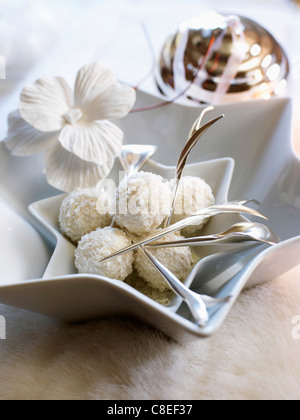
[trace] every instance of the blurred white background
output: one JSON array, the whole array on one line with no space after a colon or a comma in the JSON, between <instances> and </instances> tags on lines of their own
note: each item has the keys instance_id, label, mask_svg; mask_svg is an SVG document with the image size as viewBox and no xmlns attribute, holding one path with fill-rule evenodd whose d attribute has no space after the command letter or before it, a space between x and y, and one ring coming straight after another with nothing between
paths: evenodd
<instances>
[{"instance_id":1,"label":"blurred white background","mask_svg":"<svg viewBox=\"0 0 300 420\"><path fill-rule=\"evenodd\" d=\"M225 2L220 0L62 0L0 0L0 55L6 59L6 80L0 80L0 94L5 95L14 90L15 95L10 95L1 109L0 124L3 128L5 112L15 108L18 100L18 92L25 83L34 81L37 77L60 75L72 80L80 67L94 60L99 60L111 68L119 79L135 85L152 68L152 57L142 27L146 27L157 56L167 36L174 31L182 21L207 10L228 11L246 16L255 20L271 32L288 53L291 66L291 74L288 94L295 100L295 136L300 139L300 81L300 8L291 0L229 0ZM147 91L156 91L151 77L143 86Z\"/></svg>"}]
</instances>

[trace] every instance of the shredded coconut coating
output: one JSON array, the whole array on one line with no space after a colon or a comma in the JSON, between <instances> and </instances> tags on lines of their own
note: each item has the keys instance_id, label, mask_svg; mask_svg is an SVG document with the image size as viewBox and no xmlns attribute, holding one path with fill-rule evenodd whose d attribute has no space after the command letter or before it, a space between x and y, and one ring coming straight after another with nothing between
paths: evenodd
<instances>
[{"instance_id":1,"label":"shredded coconut coating","mask_svg":"<svg viewBox=\"0 0 300 420\"><path fill-rule=\"evenodd\" d=\"M90 188L86 189L78 189L68 195L63 201L60 209L59 220L60 229L63 234L75 244L79 242L84 235L90 233L98 228L102 228L110 225L112 220L110 215L108 213L100 214L97 210L97 203L99 196L99 191L95 188Z\"/></svg>"},{"instance_id":2,"label":"shredded coconut coating","mask_svg":"<svg viewBox=\"0 0 300 420\"><path fill-rule=\"evenodd\" d=\"M130 176L122 181L116 191L116 195L114 201L113 206L116 212L115 217L115 221L118 226L126 228L131 233L137 236L143 236L153 231L160 226L165 218L170 215L171 205L171 192L167 183L165 183L162 177L152 173L140 172Z\"/></svg>"},{"instance_id":3,"label":"shredded coconut coating","mask_svg":"<svg viewBox=\"0 0 300 420\"><path fill-rule=\"evenodd\" d=\"M126 281L127 284L146 296L164 306L170 305L175 296L174 292L170 289L166 289L163 291L154 288L148 283L143 279L139 277L135 270L134 270L132 275L127 278Z\"/></svg>"},{"instance_id":4,"label":"shredded coconut coating","mask_svg":"<svg viewBox=\"0 0 300 420\"><path fill-rule=\"evenodd\" d=\"M131 239L120 229L109 227L99 229L83 237L80 242L75 252L75 265L79 273L84 274L93 274L102 276L117 280L123 281L132 274L133 268L134 256L133 252L125 254L104 262L100 263L102 259L119 250L131 245Z\"/></svg>"},{"instance_id":5,"label":"shredded coconut coating","mask_svg":"<svg viewBox=\"0 0 300 420\"><path fill-rule=\"evenodd\" d=\"M149 249L153 255L155 257L171 271L179 280L184 281L192 269L194 262L192 251L189 247L183 247L177 248L165 248ZM151 285L155 289L157 289L162 292L171 287L169 286L147 258L140 249L135 252L135 259L134 266L139 276ZM183 239L185 238L175 232L164 237L160 241L165 242Z\"/></svg>"},{"instance_id":6,"label":"shredded coconut coating","mask_svg":"<svg viewBox=\"0 0 300 420\"><path fill-rule=\"evenodd\" d=\"M178 193L175 205L174 212L171 223L175 223L197 212L215 204L215 198L211 187L202 179L197 177L186 176L182 178L178 189ZM198 231L202 229L209 219L206 219L203 223L196 225L190 226L182 230L181 233L185 236L189 236L194 234ZM172 180L169 185L172 186Z\"/></svg>"}]
</instances>

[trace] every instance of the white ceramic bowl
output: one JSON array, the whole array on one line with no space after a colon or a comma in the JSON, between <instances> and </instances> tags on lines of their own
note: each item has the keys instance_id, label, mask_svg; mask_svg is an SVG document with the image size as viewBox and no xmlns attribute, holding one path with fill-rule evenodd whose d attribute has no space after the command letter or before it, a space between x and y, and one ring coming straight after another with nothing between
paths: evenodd
<instances>
[{"instance_id":1,"label":"white ceramic bowl","mask_svg":"<svg viewBox=\"0 0 300 420\"><path fill-rule=\"evenodd\" d=\"M229 199L252 198L260 200L262 204L258 210L268 216L270 225L280 235L284 242L261 253L248 264L240 275L236 275L232 281L224 288L224 292L234 294L234 301L212 314L211 321L206 328L196 327L183 305L177 313L154 302L125 284L94 276L84 276L76 275L71 257L75 248L58 233L57 214L62 197L48 185L42 172L42 165L40 157L14 158L0 144L0 193L5 202L14 207L22 217L40 229L43 223L46 243L53 243L48 255L50 262L45 272L40 272L36 279L7 277L3 272L1 276L0 302L69 321L85 320L90 318L122 314L132 315L151 324L178 339L193 338L212 334L223 322L236 298L245 286L269 280L299 264L300 238L300 164L291 147L291 121L292 109L291 102L286 99L275 99L268 101L256 101L247 103L218 106L210 117L224 113L226 118L211 129L196 148L190 161L197 164L188 169L199 173L206 167L207 171L205 176L209 182L215 183L214 189L220 203L226 196L235 160L235 168L229 192ZM162 109L144 113L133 114L120 122L127 143L155 144L160 147L155 159L165 165L174 165L186 139L191 126L202 110L197 107L187 107L176 103ZM207 232L218 230L226 223L230 224L237 219L218 218L207 226ZM149 105L160 101L156 97L140 92L138 98L138 106ZM150 169L169 177L175 169L150 163ZM219 158L229 158L222 161L224 171L222 178L213 179L220 164ZM20 256L15 248L11 263L19 261ZM36 201L41 201L31 207L34 217L28 213L27 206ZM37 264L37 259L29 257L28 265ZM214 162L200 164L215 158Z\"/></svg>"}]
</instances>

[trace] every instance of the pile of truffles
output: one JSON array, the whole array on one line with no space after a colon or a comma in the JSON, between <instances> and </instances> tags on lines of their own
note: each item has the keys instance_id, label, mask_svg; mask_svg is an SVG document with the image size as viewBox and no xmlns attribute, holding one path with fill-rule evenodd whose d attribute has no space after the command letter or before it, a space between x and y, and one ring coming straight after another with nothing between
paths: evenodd
<instances>
[{"instance_id":1,"label":"pile of truffles","mask_svg":"<svg viewBox=\"0 0 300 420\"><path fill-rule=\"evenodd\" d=\"M59 220L61 232L77 246L75 254L75 265L79 273L100 275L115 280L125 281L134 273L150 287L160 292L170 289L168 285L151 264L141 250L127 253L104 262L99 262L104 258L132 244L133 239L139 240L160 229L165 219L170 216L174 189L174 182L164 180L161 176L146 172L140 172L128 176L122 181L116 190L113 199L109 201L109 205L101 205L108 199L100 194L98 189L79 189L70 194L63 200L60 211ZM215 200L211 187L202 179L195 177L183 177L180 183L171 224L177 222L196 212L214 204ZM180 280L184 281L195 263L192 251L188 246L178 248L159 248L150 250L154 256L177 276ZM162 240L166 242L187 237L194 234L204 226L200 225L189 227L180 232L165 236Z\"/></svg>"}]
</instances>

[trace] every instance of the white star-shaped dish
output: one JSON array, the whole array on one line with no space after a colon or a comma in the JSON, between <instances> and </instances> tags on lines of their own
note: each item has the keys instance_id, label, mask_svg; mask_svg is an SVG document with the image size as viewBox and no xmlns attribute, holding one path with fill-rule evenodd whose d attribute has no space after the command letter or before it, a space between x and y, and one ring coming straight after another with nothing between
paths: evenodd
<instances>
[{"instance_id":1,"label":"white star-shaped dish","mask_svg":"<svg viewBox=\"0 0 300 420\"><path fill-rule=\"evenodd\" d=\"M29 204L31 213L35 218L31 220L50 244L51 258L40 279L11 279L9 270L3 273L0 288L0 302L63 320L74 322L109 316L129 315L151 324L177 339L181 340L211 335L221 326L235 301L244 287L270 280L292 268L300 262L300 199L300 164L291 147L291 103L286 98L268 101L258 101L216 107L215 114L225 113L226 119L210 131L192 156L195 163L186 167L186 174L203 177L213 188L218 204L230 199L255 198L262 203L258 210L269 218L269 224L283 239L282 243L259 253L239 272L235 272L231 280L221 287L219 282L207 282L204 277L198 284L193 285L199 292L232 295L234 299L212 311L209 323L203 329L194 323L184 304L180 305L175 301L169 307L165 307L147 297L127 284L98 276L76 274L74 263L74 246L60 234L58 224L58 213L63 196L50 189L41 175L38 158L30 158L25 162L11 156L2 147L0 157L2 175L17 168L16 174L0 187L2 196L20 212L27 216L26 209ZM159 146L157 160L169 164L175 163L192 123L200 113L199 108L173 104L163 109L131 115L120 123L128 143L155 144ZM31 247L32 251L27 260L28 266L42 266L39 257L40 243L33 237L28 241L19 235L20 240L19 249L14 249L10 258L12 264L19 262L22 248ZM241 220L241 216L224 217L218 216L210 221L203 234L215 233ZM173 177L174 167L149 162L145 169L169 178ZM139 92L138 103L142 105L158 102L158 98ZM216 251L206 247L202 252L204 256ZM115 165L113 177L118 178L119 164ZM239 252L236 257L235 266L241 256Z\"/></svg>"}]
</instances>

